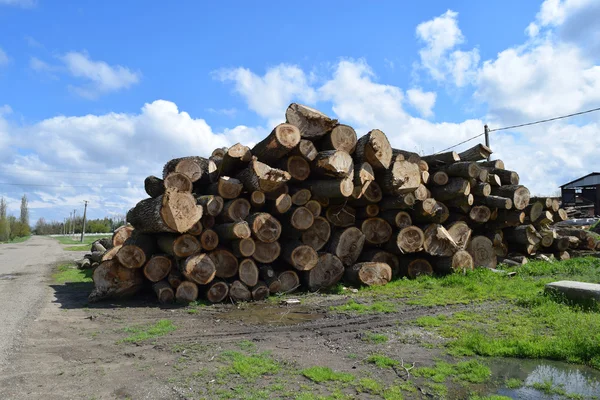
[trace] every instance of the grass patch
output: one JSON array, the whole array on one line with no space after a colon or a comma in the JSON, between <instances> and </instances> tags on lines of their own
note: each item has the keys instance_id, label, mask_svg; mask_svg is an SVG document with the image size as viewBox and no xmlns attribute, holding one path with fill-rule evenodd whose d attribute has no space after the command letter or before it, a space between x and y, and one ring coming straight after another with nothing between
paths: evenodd
<instances>
[{"instance_id":1,"label":"grass patch","mask_svg":"<svg viewBox=\"0 0 600 400\"><path fill-rule=\"evenodd\" d=\"M307 368L301 371L302 375L316 383L331 382L331 381L342 382L351 382L354 380L354 376L348 373L340 372L333 371L331 368L319 366L315 366L313 367Z\"/></svg>"},{"instance_id":2,"label":"grass patch","mask_svg":"<svg viewBox=\"0 0 600 400\"><path fill-rule=\"evenodd\" d=\"M237 345L240 349L245 351L252 352L256 350L256 344L251 341L247 340L240 341Z\"/></svg>"},{"instance_id":3,"label":"grass patch","mask_svg":"<svg viewBox=\"0 0 600 400\"><path fill-rule=\"evenodd\" d=\"M469 360L452 364L440 361L436 363L434 367L424 367L418 368L414 371L414 375L431 379L433 382L442 383L451 377L455 381L471 383L483 383L489 380L491 376L491 370L485 365L476 360Z\"/></svg>"},{"instance_id":4,"label":"grass patch","mask_svg":"<svg viewBox=\"0 0 600 400\"><path fill-rule=\"evenodd\" d=\"M241 353L233 351L229 351L222 353L222 359L231 364L225 368L225 372L238 375L247 380L254 380L260 376L276 374L280 369L279 364L270 357L268 353L264 353L253 355L245 355Z\"/></svg>"},{"instance_id":5,"label":"grass patch","mask_svg":"<svg viewBox=\"0 0 600 400\"><path fill-rule=\"evenodd\" d=\"M92 277L93 271L89 269L83 270L79 270L74 266L70 264L65 264L58 266L57 271L52 276L54 282L61 284L69 282L70 283L87 283L92 282Z\"/></svg>"},{"instance_id":6,"label":"grass patch","mask_svg":"<svg viewBox=\"0 0 600 400\"><path fill-rule=\"evenodd\" d=\"M1 241L0 244L6 244L21 243L26 241L31 238L30 234L29 236L25 236L19 237L14 238L8 241Z\"/></svg>"},{"instance_id":7,"label":"grass patch","mask_svg":"<svg viewBox=\"0 0 600 400\"><path fill-rule=\"evenodd\" d=\"M374 394L380 394L383 390L383 386L377 381L373 379L369 378L363 378L359 380L356 390L360 393L364 392Z\"/></svg>"},{"instance_id":8,"label":"grass patch","mask_svg":"<svg viewBox=\"0 0 600 400\"><path fill-rule=\"evenodd\" d=\"M378 354L373 354L366 359L367 362L370 363L374 364L380 368L388 368L393 367L399 365L399 362L386 356Z\"/></svg>"},{"instance_id":9,"label":"grass patch","mask_svg":"<svg viewBox=\"0 0 600 400\"><path fill-rule=\"evenodd\" d=\"M469 400L512 400L512 398L510 397L500 395L480 396L476 395L469 398Z\"/></svg>"},{"instance_id":10,"label":"grass patch","mask_svg":"<svg viewBox=\"0 0 600 400\"><path fill-rule=\"evenodd\" d=\"M376 344L381 344L386 343L389 339L386 335L382 334L378 334L367 331L367 332L361 335L361 339L362 341Z\"/></svg>"},{"instance_id":11,"label":"grass patch","mask_svg":"<svg viewBox=\"0 0 600 400\"><path fill-rule=\"evenodd\" d=\"M90 249L90 245L80 245L76 246L72 246L64 247L64 250L69 251L89 251Z\"/></svg>"},{"instance_id":12,"label":"grass patch","mask_svg":"<svg viewBox=\"0 0 600 400\"><path fill-rule=\"evenodd\" d=\"M351 299L348 303L338 306L334 306L330 307L330 311L345 312L352 312L357 314L376 313L394 313L397 309L397 305L390 302L378 301L368 304L359 303Z\"/></svg>"},{"instance_id":13,"label":"grass patch","mask_svg":"<svg viewBox=\"0 0 600 400\"><path fill-rule=\"evenodd\" d=\"M517 389L523 386L524 382L522 380L515 378L510 378L505 381L505 386L510 389Z\"/></svg>"},{"instance_id":14,"label":"grass patch","mask_svg":"<svg viewBox=\"0 0 600 400\"><path fill-rule=\"evenodd\" d=\"M110 238L112 235L85 236L83 242L80 241L80 234L74 236L65 236L55 237L61 244L65 245L78 244L82 245L87 244L89 249L89 245L95 241L104 238Z\"/></svg>"},{"instance_id":15,"label":"grass patch","mask_svg":"<svg viewBox=\"0 0 600 400\"><path fill-rule=\"evenodd\" d=\"M551 380L546 380L543 382L536 382L530 385L529 386L547 395L557 395L564 396L568 393L560 386L555 386Z\"/></svg>"},{"instance_id":16,"label":"grass patch","mask_svg":"<svg viewBox=\"0 0 600 400\"><path fill-rule=\"evenodd\" d=\"M124 328L124 332L132 334L121 340L121 342L134 343L163 336L177 329L177 327L173 324L171 320L160 320L153 325L147 326L134 327L130 327Z\"/></svg>"}]
</instances>

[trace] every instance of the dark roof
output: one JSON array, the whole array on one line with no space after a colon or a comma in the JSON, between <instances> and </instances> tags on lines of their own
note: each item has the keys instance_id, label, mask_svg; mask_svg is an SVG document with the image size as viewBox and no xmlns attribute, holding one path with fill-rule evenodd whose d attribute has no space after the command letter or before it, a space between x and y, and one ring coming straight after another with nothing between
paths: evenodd
<instances>
[{"instance_id":1,"label":"dark roof","mask_svg":"<svg viewBox=\"0 0 600 400\"><path fill-rule=\"evenodd\" d=\"M587 177L596 175L600 175L600 172L593 172L589 174L564 184L560 186L561 188L583 179Z\"/></svg>"}]
</instances>

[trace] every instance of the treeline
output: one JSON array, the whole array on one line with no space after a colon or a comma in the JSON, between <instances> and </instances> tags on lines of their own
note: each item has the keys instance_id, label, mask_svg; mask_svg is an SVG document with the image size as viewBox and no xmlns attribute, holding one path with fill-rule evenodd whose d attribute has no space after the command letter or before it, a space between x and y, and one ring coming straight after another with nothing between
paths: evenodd
<instances>
[{"instance_id":1,"label":"treeline","mask_svg":"<svg viewBox=\"0 0 600 400\"><path fill-rule=\"evenodd\" d=\"M83 225L83 217L76 217L73 219L69 219L64 222L53 221L47 222L42 216L36 223L34 229L34 233L38 235L63 234L74 233L81 233ZM100 219L90 219L86 220L85 233L110 233L116 228L124 224L125 220L124 216L117 216L109 218L107 217Z\"/></svg>"},{"instance_id":2,"label":"treeline","mask_svg":"<svg viewBox=\"0 0 600 400\"><path fill-rule=\"evenodd\" d=\"M0 242L10 241L20 237L25 237L31 235L31 230L29 224L29 218L28 201L26 195L22 196L20 214L19 219L15 216L7 214L8 205L4 197L0 198Z\"/></svg>"}]
</instances>

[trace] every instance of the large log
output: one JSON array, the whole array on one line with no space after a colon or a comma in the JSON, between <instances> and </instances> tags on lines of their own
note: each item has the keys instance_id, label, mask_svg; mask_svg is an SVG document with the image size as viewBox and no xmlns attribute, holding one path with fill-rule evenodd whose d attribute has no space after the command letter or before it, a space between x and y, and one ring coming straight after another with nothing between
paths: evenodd
<instances>
[{"instance_id":1,"label":"large log","mask_svg":"<svg viewBox=\"0 0 600 400\"><path fill-rule=\"evenodd\" d=\"M471 193L474 195L486 197L490 195L491 193L492 188L490 184L482 182L477 182L475 185L471 184Z\"/></svg>"},{"instance_id":2,"label":"large log","mask_svg":"<svg viewBox=\"0 0 600 400\"><path fill-rule=\"evenodd\" d=\"M392 233L392 228L388 222L381 218L368 218L362 222L361 226L361 230L365 237L366 242L372 245L380 245L390 240Z\"/></svg>"},{"instance_id":3,"label":"large log","mask_svg":"<svg viewBox=\"0 0 600 400\"><path fill-rule=\"evenodd\" d=\"M249 216L247 220L254 237L260 241L267 243L271 243L277 241L281 234L281 224L277 219L270 214L266 213L254 213Z\"/></svg>"},{"instance_id":4,"label":"large log","mask_svg":"<svg viewBox=\"0 0 600 400\"><path fill-rule=\"evenodd\" d=\"M340 227L348 227L354 225L355 221L356 214L355 209L349 206L345 205L333 205L328 208L325 214L328 221L335 226Z\"/></svg>"},{"instance_id":5,"label":"large log","mask_svg":"<svg viewBox=\"0 0 600 400\"><path fill-rule=\"evenodd\" d=\"M357 142L354 154L357 162L368 162L374 170L381 170L389 168L392 160L392 148L385 134L376 128L360 138Z\"/></svg>"},{"instance_id":6,"label":"large log","mask_svg":"<svg viewBox=\"0 0 600 400\"><path fill-rule=\"evenodd\" d=\"M474 268L474 264L472 256L468 252L463 250L459 250L453 255L449 257L438 257L433 260L432 265L436 273L443 275L454 273L464 273L468 271L472 271Z\"/></svg>"},{"instance_id":7,"label":"large log","mask_svg":"<svg viewBox=\"0 0 600 400\"><path fill-rule=\"evenodd\" d=\"M309 291L314 292L328 288L336 284L342 277L345 271L344 266L340 259L334 255L329 253L319 253L317 264L310 270L302 274L302 280Z\"/></svg>"},{"instance_id":8,"label":"large log","mask_svg":"<svg viewBox=\"0 0 600 400\"><path fill-rule=\"evenodd\" d=\"M241 181L235 178L230 177L226 176L220 176L217 182L210 184L207 188L207 193L220 196L225 199L233 199L239 197L243 189L243 185Z\"/></svg>"},{"instance_id":9,"label":"large log","mask_svg":"<svg viewBox=\"0 0 600 400\"><path fill-rule=\"evenodd\" d=\"M195 237L189 234L184 234L180 235L174 234L162 234L157 236L156 241L159 249L163 252L169 255L180 258L189 256L201 250L201 246L199 240Z\"/></svg>"},{"instance_id":10,"label":"large log","mask_svg":"<svg viewBox=\"0 0 600 400\"><path fill-rule=\"evenodd\" d=\"M304 158L308 161L313 161L316 156L318 152L312 141L306 139L302 139L297 146L289 153L292 155L298 155Z\"/></svg>"},{"instance_id":11,"label":"large log","mask_svg":"<svg viewBox=\"0 0 600 400\"><path fill-rule=\"evenodd\" d=\"M421 159L428 163L429 167L437 167L458 162L461 160L457 152L452 151L444 153L440 153L432 155L425 156L421 156Z\"/></svg>"},{"instance_id":12,"label":"large log","mask_svg":"<svg viewBox=\"0 0 600 400\"><path fill-rule=\"evenodd\" d=\"M499 196L511 199L513 203L513 207L518 210L522 210L526 208L529 204L530 198L530 192L526 187L518 185L508 185L504 186L496 187L492 189L492 195Z\"/></svg>"},{"instance_id":13,"label":"large log","mask_svg":"<svg viewBox=\"0 0 600 400\"><path fill-rule=\"evenodd\" d=\"M216 272L216 267L213 261L209 255L204 253L198 253L188 257L179 261L179 268L184 277L189 280L201 285L205 285L209 283L214 279Z\"/></svg>"},{"instance_id":14,"label":"large log","mask_svg":"<svg viewBox=\"0 0 600 400\"><path fill-rule=\"evenodd\" d=\"M497 265L497 258L492 241L484 236L474 236L467 247L467 252L472 256L474 268L475 267L495 268Z\"/></svg>"},{"instance_id":15,"label":"large log","mask_svg":"<svg viewBox=\"0 0 600 400\"><path fill-rule=\"evenodd\" d=\"M258 283L259 277L259 270L256 264L253 260L248 258L243 260L239 263L239 267L238 272L240 282L241 280L245 284L250 287L254 286Z\"/></svg>"},{"instance_id":16,"label":"large log","mask_svg":"<svg viewBox=\"0 0 600 400\"><path fill-rule=\"evenodd\" d=\"M174 189L180 192L187 192L191 193L193 188L193 184L189 178L185 175L181 173L176 172L172 172L165 177L163 181L163 185L165 189Z\"/></svg>"},{"instance_id":17,"label":"large log","mask_svg":"<svg viewBox=\"0 0 600 400\"><path fill-rule=\"evenodd\" d=\"M446 185L438 186L434 186L430 188L430 190L434 198L439 201L445 201L460 196L468 196L471 192L471 186L469 180L463 178L457 177L459 178L451 178Z\"/></svg>"},{"instance_id":18,"label":"large log","mask_svg":"<svg viewBox=\"0 0 600 400\"><path fill-rule=\"evenodd\" d=\"M230 243L231 250L236 257L251 257L254 253L256 249L255 241L251 237L239 240L235 240ZM252 286L254 285L249 285Z\"/></svg>"},{"instance_id":19,"label":"large log","mask_svg":"<svg viewBox=\"0 0 600 400\"><path fill-rule=\"evenodd\" d=\"M202 249L206 251L210 251L214 249L218 246L219 242L219 236L214 230L210 229L205 229L202 233L199 238Z\"/></svg>"},{"instance_id":20,"label":"large log","mask_svg":"<svg viewBox=\"0 0 600 400\"><path fill-rule=\"evenodd\" d=\"M219 303L225 300L229 294L229 287L228 283L222 280L214 280L206 287L205 294L206 298L209 302L214 303Z\"/></svg>"},{"instance_id":21,"label":"large log","mask_svg":"<svg viewBox=\"0 0 600 400\"><path fill-rule=\"evenodd\" d=\"M453 255L456 251L460 250L459 246L454 241L452 237L442 225L436 224L430 224L423 233L424 237L423 248L427 253L433 256L443 256L447 257Z\"/></svg>"},{"instance_id":22,"label":"large log","mask_svg":"<svg viewBox=\"0 0 600 400\"><path fill-rule=\"evenodd\" d=\"M283 243L281 255L284 260L296 269L300 271L307 271L313 268L316 264L318 260L318 254L312 247L303 244L297 240L288 240Z\"/></svg>"},{"instance_id":23,"label":"large log","mask_svg":"<svg viewBox=\"0 0 600 400\"><path fill-rule=\"evenodd\" d=\"M291 124L297 127L302 138L314 140L323 136L337 125L337 120L330 118L318 110L296 103L291 103L286 110L286 120L288 124Z\"/></svg>"},{"instance_id":24,"label":"large log","mask_svg":"<svg viewBox=\"0 0 600 400\"><path fill-rule=\"evenodd\" d=\"M168 282L164 281L160 281L155 283L152 287L155 293L160 304L166 304L173 303L175 296L174 292Z\"/></svg>"},{"instance_id":25,"label":"large log","mask_svg":"<svg viewBox=\"0 0 600 400\"><path fill-rule=\"evenodd\" d=\"M229 296L233 302L238 302L249 301L253 298L251 292L245 284L238 280L234 280L230 285L229 290Z\"/></svg>"},{"instance_id":26,"label":"large log","mask_svg":"<svg viewBox=\"0 0 600 400\"><path fill-rule=\"evenodd\" d=\"M270 135L253 147L251 151L253 156L263 163L270 164L275 162L286 155L295 147L299 144L301 137L298 128L289 124L280 124L274 128Z\"/></svg>"},{"instance_id":27,"label":"large log","mask_svg":"<svg viewBox=\"0 0 600 400\"><path fill-rule=\"evenodd\" d=\"M400 264L401 276L405 276L411 279L415 279L421 276L431 276L433 273L433 267L427 259L423 258L415 258L412 257L408 258L400 258Z\"/></svg>"},{"instance_id":28,"label":"large log","mask_svg":"<svg viewBox=\"0 0 600 400\"><path fill-rule=\"evenodd\" d=\"M277 277L277 273L276 273L271 265L264 265L259 268L259 274L260 280L266 283L269 289L270 293L279 293L281 290L281 283Z\"/></svg>"},{"instance_id":29,"label":"large log","mask_svg":"<svg viewBox=\"0 0 600 400\"><path fill-rule=\"evenodd\" d=\"M359 261L366 262L380 262L389 265L392 271L392 277L395 278L399 277L400 271L400 264L399 257L392 253L387 251L381 250L369 250L361 254Z\"/></svg>"},{"instance_id":30,"label":"large log","mask_svg":"<svg viewBox=\"0 0 600 400\"><path fill-rule=\"evenodd\" d=\"M233 240L246 239L251 237L252 233L249 224L245 221L241 221L237 222L227 223L215 225L214 229L217 233L219 237L219 242L228 242Z\"/></svg>"},{"instance_id":31,"label":"large log","mask_svg":"<svg viewBox=\"0 0 600 400\"><path fill-rule=\"evenodd\" d=\"M357 135L354 129L350 126L342 124L338 124L329 132L323 136L322 140L319 140L318 147L323 150L340 150L352 154L355 149L357 141Z\"/></svg>"},{"instance_id":32,"label":"large log","mask_svg":"<svg viewBox=\"0 0 600 400\"><path fill-rule=\"evenodd\" d=\"M482 144L476 144L476 145L460 153L459 154L460 160L465 161L479 161L488 159L493 152L490 148Z\"/></svg>"},{"instance_id":33,"label":"large log","mask_svg":"<svg viewBox=\"0 0 600 400\"><path fill-rule=\"evenodd\" d=\"M306 180L309 176L311 172L311 168L309 163L304 157L296 155L292 155L282 159L278 162L277 167L281 170L288 172L293 180L298 181L302 181Z\"/></svg>"},{"instance_id":34,"label":"large log","mask_svg":"<svg viewBox=\"0 0 600 400\"><path fill-rule=\"evenodd\" d=\"M332 236L330 244L330 252L339 258L345 266L349 266L355 263L359 256L363 248L365 240L365 236L360 229L354 227L351 227L334 232Z\"/></svg>"},{"instance_id":35,"label":"large log","mask_svg":"<svg viewBox=\"0 0 600 400\"><path fill-rule=\"evenodd\" d=\"M173 159L167 162L163 168L163 179L172 172L178 172L188 177L192 183L201 179L203 175L208 172L208 162L205 158L194 156Z\"/></svg>"},{"instance_id":36,"label":"large log","mask_svg":"<svg viewBox=\"0 0 600 400\"><path fill-rule=\"evenodd\" d=\"M457 246L457 248L462 250L466 248L469 241L471 237L472 231L468 224L462 221L458 221L450 224L446 227L448 233L454 242Z\"/></svg>"},{"instance_id":37,"label":"large log","mask_svg":"<svg viewBox=\"0 0 600 400\"><path fill-rule=\"evenodd\" d=\"M114 230L111 240L113 247L121 246L132 234L134 229L132 225L122 225Z\"/></svg>"},{"instance_id":38,"label":"large log","mask_svg":"<svg viewBox=\"0 0 600 400\"><path fill-rule=\"evenodd\" d=\"M485 223L489 221L491 216L491 212L490 208L484 205L479 205L471 208L469 212L469 217L473 222L480 223Z\"/></svg>"},{"instance_id":39,"label":"large log","mask_svg":"<svg viewBox=\"0 0 600 400\"><path fill-rule=\"evenodd\" d=\"M419 227L415 226L407 226L399 231L396 237L395 247L402 253L414 253L419 251L423 249L424 241L425 240L424 233Z\"/></svg>"},{"instance_id":40,"label":"large log","mask_svg":"<svg viewBox=\"0 0 600 400\"><path fill-rule=\"evenodd\" d=\"M395 196L413 192L418 188L421 183L421 174L418 165L405 161L396 161L391 166L380 173L376 174L377 183L379 184L384 194Z\"/></svg>"},{"instance_id":41,"label":"large log","mask_svg":"<svg viewBox=\"0 0 600 400\"><path fill-rule=\"evenodd\" d=\"M155 198L163 194L164 194L165 189L163 180L155 176L148 176L144 181L144 188L146 192L151 198Z\"/></svg>"},{"instance_id":42,"label":"large log","mask_svg":"<svg viewBox=\"0 0 600 400\"><path fill-rule=\"evenodd\" d=\"M196 283L189 281L182 281L177 287L175 294L176 301L183 304L187 304L197 300L199 293L198 287Z\"/></svg>"},{"instance_id":43,"label":"large log","mask_svg":"<svg viewBox=\"0 0 600 400\"><path fill-rule=\"evenodd\" d=\"M329 240L331 233L331 226L327 219L322 217L315 217L312 226L302 233L301 238L302 243L311 247L316 251L321 250Z\"/></svg>"},{"instance_id":44,"label":"large log","mask_svg":"<svg viewBox=\"0 0 600 400\"><path fill-rule=\"evenodd\" d=\"M223 197L211 195L202 195L196 197L197 204L201 205L203 208L204 214L212 216L218 216L222 212L224 205Z\"/></svg>"},{"instance_id":45,"label":"large log","mask_svg":"<svg viewBox=\"0 0 600 400\"><path fill-rule=\"evenodd\" d=\"M345 178L351 176L353 177L354 168L352 158L346 151L328 150L319 152L311 165L310 172L316 176L339 178Z\"/></svg>"},{"instance_id":46,"label":"large log","mask_svg":"<svg viewBox=\"0 0 600 400\"><path fill-rule=\"evenodd\" d=\"M143 269L144 276L151 282L158 282L164 279L168 276L171 271L174 262L172 258L166 255L153 255L144 266Z\"/></svg>"},{"instance_id":47,"label":"large log","mask_svg":"<svg viewBox=\"0 0 600 400\"><path fill-rule=\"evenodd\" d=\"M291 211L280 217L282 228L282 235L288 238L298 239L302 234L305 231L313 225L314 221L314 217L311 211L305 207L293 207Z\"/></svg>"},{"instance_id":48,"label":"large log","mask_svg":"<svg viewBox=\"0 0 600 400\"><path fill-rule=\"evenodd\" d=\"M135 269L140 268L145 264L156 251L156 243L155 238L149 235L139 234L137 232L127 239L118 252L115 257L123 267Z\"/></svg>"},{"instance_id":49,"label":"large log","mask_svg":"<svg viewBox=\"0 0 600 400\"><path fill-rule=\"evenodd\" d=\"M357 286L364 285L371 286L387 284L392 278L392 272L390 266L384 263L372 262L361 262L353 265L345 270L344 279L347 282Z\"/></svg>"},{"instance_id":50,"label":"large log","mask_svg":"<svg viewBox=\"0 0 600 400\"><path fill-rule=\"evenodd\" d=\"M290 173L279 169L273 168L266 164L254 158L253 159L246 168L236 175L236 178L243 183L243 187L248 191L261 191L266 193L275 191L283 184L291 179Z\"/></svg>"},{"instance_id":51,"label":"large log","mask_svg":"<svg viewBox=\"0 0 600 400\"><path fill-rule=\"evenodd\" d=\"M252 154L249 147L243 145L239 143L237 143L232 146L228 148L223 157L222 161L220 165L220 175L228 176L232 176L240 170L244 168L246 164L250 162L252 158Z\"/></svg>"},{"instance_id":52,"label":"large log","mask_svg":"<svg viewBox=\"0 0 600 400\"><path fill-rule=\"evenodd\" d=\"M127 213L127 220L138 232L143 233L176 232L183 233L190 229L202 216L202 207L196 205L196 199L189 193L181 193L174 190L170 189L165 191L165 194L156 198L150 198L141 201Z\"/></svg>"},{"instance_id":53,"label":"large log","mask_svg":"<svg viewBox=\"0 0 600 400\"><path fill-rule=\"evenodd\" d=\"M279 257L281 253L281 248L279 242L266 243L259 241L255 241L255 251L252 257L255 260L260 263L271 263L275 261Z\"/></svg>"},{"instance_id":54,"label":"large log","mask_svg":"<svg viewBox=\"0 0 600 400\"><path fill-rule=\"evenodd\" d=\"M325 179L323 180L310 180L302 182L299 186L311 190L313 197L334 198L346 198L352 195L354 189L353 180L349 178L347 178L340 180Z\"/></svg>"},{"instance_id":55,"label":"large log","mask_svg":"<svg viewBox=\"0 0 600 400\"><path fill-rule=\"evenodd\" d=\"M221 248L213 251L208 255L213 262L215 267L215 277L220 278L232 278L238 274L238 270L239 264L236 256L226 249Z\"/></svg>"},{"instance_id":56,"label":"large log","mask_svg":"<svg viewBox=\"0 0 600 400\"><path fill-rule=\"evenodd\" d=\"M280 289L280 293L291 293L295 291L300 285L300 280L298 275L295 271L287 270L278 274L278 279L281 284Z\"/></svg>"},{"instance_id":57,"label":"large log","mask_svg":"<svg viewBox=\"0 0 600 400\"><path fill-rule=\"evenodd\" d=\"M251 209L251 205L249 201L243 198L239 198L230 200L225 203L223 209L223 218L225 221L236 222L243 221L247 218L249 214Z\"/></svg>"},{"instance_id":58,"label":"large log","mask_svg":"<svg viewBox=\"0 0 600 400\"><path fill-rule=\"evenodd\" d=\"M94 284L94 288L88 298L91 303L107 299L128 297L138 292L142 287L144 282L142 273L140 269L132 269L123 267L115 258L111 260L103 261L94 271L92 276Z\"/></svg>"}]
</instances>

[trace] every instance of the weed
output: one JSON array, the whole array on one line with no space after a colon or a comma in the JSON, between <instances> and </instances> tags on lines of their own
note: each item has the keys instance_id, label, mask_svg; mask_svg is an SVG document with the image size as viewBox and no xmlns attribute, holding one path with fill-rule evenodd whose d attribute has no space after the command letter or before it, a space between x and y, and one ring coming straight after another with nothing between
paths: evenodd
<instances>
[{"instance_id":1,"label":"weed","mask_svg":"<svg viewBox=\"0 0 600 400\"><path fill-rule=\"evenodd\" d=\"M222 354L223 359L231 363L229 367L227 367L225 371L232 374L236 374L250 381L264 375L276 374L280 369L279 364L270 357L268 353L263 353L255 355L245 355L238 352L228 351Z\"/></svg>"},{"instance_id":2,"label":"weed","mask_svg":"<svg viewBox=\"0 0 600 400\"><path fill-rule=\"evenodd\" d=\"M499 395L492 395L483 397L481 396L477 396L477 395L469 398L469 400L512 400L512 398L510 397Z\"/></svg>"},{"instance_id":3,"label":"weed","mask_svg":"<svg viewBox=\"0 0 600 400\"><path fill-rule=\"evenodd\" d=\"M389 339L386 335L382 334L378 334L368 331L361 335L361 339L362 341L371 343L378 344L386 343Z\"/></svg>"},{"instance_id":4,"label":"weed","mask_svg":"<svg viewBox=\"0 0 600 400\"><path fill-rule=\"evenodd\" d=\"M399 365L399 362L386 356L378 354L373 354L366 359L367 362L374 364L379 367L382 368L387 368Z\"/></svg>"},{"instance_id":5,"label":"weed","mask_svg":"<svg viewBox=\"0 0 600 400\"><path fill-rule=\"evenodd\" d=\"M328 382L332 381L345 382L350 382L354 380L354 375L347 373L334 371L327 367L316 366L308 368L301 371L302 375L316 383Z\"/></svg>"},{"instance_id":6,"label":"weed","mask_svg":"<svg viewBox=\"0 0 600 400\"><path fill-rule=\"evenodd\" d=\"M404 398L402 394L401 388L398 386L392 386L385 390L383 394L383 398L386 400L403 400Z\"/></svg>"},{"instance_id":7,"label":"weed","mask_svg":"<svg viewBox=\"0 0 600 400\"><path fill-rule=\"evenodd\" d=\"M363 378L361 379L360 379L356 388L359 393L361 392L365 392L373 394L378 394L383 390L383 386L378 382L376 380L369 378Z\"/></svg>"},{"instance_id":8,"label":"weed","mask_svg":"<svg viewBox=\"0 0 600 400\"><path fill-rule=\"evenodd\" d=\"M535 382L529 386L547 395L557 395L566 396L566 391L560 386L555 386L551 380L546 380L542 382Z\"/></svg>"},{"instance_id":9,"label":"weed","mask_svg":"<svg viewBox=\"0 0 600 400\"><path fill-rule=\"evenodd\" d=\"M355 300L351 300L344 305L330 307L330 311L345 312L353 312L358 314L375 313L392 313L397 310L397 306L390 302L377 301L370 304L357 303Z\"/></svg>"},{"instance_id":10,"label":"weed","mask_svg":"<svg viewBox=\"0 0 600 400\"><path fill-rule=\"evenodd\" d=\"M124 329L124 332L133 334L121 340L121 342L135 343L154 338L160 337L165 335L177 329L177 327L173 324L171 320L160 320L153 325L141 327L128 327Z\"/></svg>"},{"instance_id":11,"label":"weed","mask_svg":"<svg viewBox=\"0 0 600 400\"><path fill-rule=\"evenodd\" d=\"M433 395L441 398L445 398L446 397L448 392L448 388L444 384L438 383L427 382L423 385L425 386L429 389L430 389Z\"/></svg>"},{"instance_id":12,"label":"weed","mask_svg":"<svg viewBox=\"0 0 600 400\"><path fill-rule=\"evenodd\" d=\"M505 386L510 389L516 389L522 387L524 382L522 380L515 378L510 378L505 381Z\"/></svg>"},{"instance_id":13,"label":"weed","mask_svg":"<svg viewBox=\"0 0 600 400\"><path fill-rule=\"evenodd\" d=\"M434 367L424 367L418 368L414 371L414 375L428 378L437 383L442 383L446 381L448 377L452 377L457 381L472 383L482 383L488 381L491 375L491 370L485 365L476 360L470 360L452 364L445 362L437 362Z\"/></svg>"},{"instance_id":14,"label":"weed","mask_svg":"<svg viewBox=\"0 0 600 400\"><path fill-rule=\"evenodd\" d=\"M72 246L64 247L64 250L69 251L89 251L90 247L89 245L80 245L76 246Z\"/></svg>"},{"instance_id":15,"label":"weed","mask_svg":"<svg viewBox=\"0 0 600 400\"><path fill-rule=\"evenodd\" d=\"M256 349L256 345L252 341L246 340L244 340L240 342L236 345L242 350L247 351L255 351Z\"/></svg>"},{"instance_id":16,"label":"weed","mask_svg":"<svg viewBox=\"0 0 600 400\"><path fill-rule=\"evenodd\" d=\"M101 235L97 236L88 236L84 237L84 241L81 242L79 234L74 238L70 236L55 237L61 244L66 245L75 244L80 245L84 245L82 244L88 245L86 249L89 249L89 245L97 240L104 238L110 238L110 235L102 236Z\"/></svg>"},{"instance_id":17,"label":"weed","mask_svg":"<svg viewBox=\"0 0 600 400\"><path fill-rule=\"evenodd\" d=\"M88 269L84 270L79 270L74 266L70 264L62 264L57 269L58 271L51 276L55 282L60 284L68 282L73 283L87 283L92 282L92 277L93 271Z\"/></svg>"}]
</instances>

